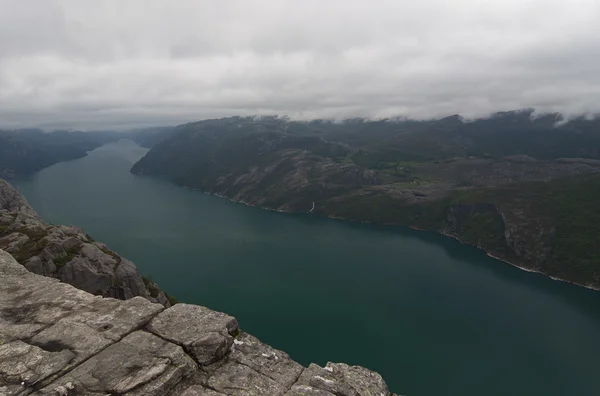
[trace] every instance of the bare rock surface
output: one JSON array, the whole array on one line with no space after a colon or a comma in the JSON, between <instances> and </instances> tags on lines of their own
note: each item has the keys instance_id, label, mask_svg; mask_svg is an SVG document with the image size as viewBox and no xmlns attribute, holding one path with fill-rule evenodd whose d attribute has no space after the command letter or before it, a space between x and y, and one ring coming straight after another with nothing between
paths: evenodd
<instances>
[{"instance_id":1,"label":"bare rock surface","mask_svg":"<svg viewBox=\"0 0 600 396\"><path fill-rule=\"evenodd\" d=\"M294 361L284 352L272 348L251 335L240 331L237 320L229 315L196 305L180 304L168 308L138 296L127 300L96 296L54 279L29 272L9 254L0 249L0 396L99 396L118 395L141 396L196 396L249 395L280 396L288 395L345 396L391 396L381 376L361 367L329 363L323 368L313 364L306 369Z\"/></svg>"},{"instance_id":2,"label":"bare rock surface","mask_svg":"<svg viewBox=\"0 0 600 396\"><path fill-rule=\"evenodd\" d=\"M198 368L193 360L178 346L163 340L149 333L142 331L137 331L130 334L118 342L108 347L53 383L44 388L37 395L57 395L57 389L65 388L70 389L69 394L98 394L163 395L179 381Z\"/></svg>"},{"instance_id":3,"label":"bare rock surface","mask_svg":"<svg viewBox=\"0 0 600 396\"><path fill-rule=\"evenodd\" d=\"M45 223L31 207L20 193L6 181L0 179L0 248L12 254L27 270L42 275L55 278L92 294L121 299L128 299L136 296L140 296L168 307L170 304L166 295L155 283L141 275L135 265L109 249L106 245L95 241L80 228L67 226L58 226Z\"/></svg>"},{"instance_id":4,"label":"bare rock surface","mask_svg":"<svg viewBox=\"0 0 600 396\"><path fill-rule=\"evenodd\" d=\"M19 394L23 387L32 385L46 378L63 370L73 358L73 354L66 350L55 352L46 351L40 348L21 341L13 341L8 343L0 345L0 394Z\"/></svg>"},{"instance_id":5,"label":"bare rock surface","mask_svg":"<svg viewBox=\"0 0 600 396\"><path fill-rule=\"evenodd\" d=\"M234 342L234 337L240 331L236 319L223 313L213 311L204 307L185 304L178 304L163 312L153 319L147 330L182 346L202 365L207 365L220 359L227 354Z\"/></svg>"},{"instance_id":6,"label":"bare rock surface","mask_svg":"<svg viewBox=\"0 0 600 396\"><path fill-rule=\"evenodd\" d=\"M328 363L323 369L315 364L311 364L303 373L296 383L286 395L287 396L313 395L318 396L369 396L373 395L382 396L387 396L391 395L382 377L378 374L359 366L351 366L341 363Z\"/></svg>"}]
</instances>

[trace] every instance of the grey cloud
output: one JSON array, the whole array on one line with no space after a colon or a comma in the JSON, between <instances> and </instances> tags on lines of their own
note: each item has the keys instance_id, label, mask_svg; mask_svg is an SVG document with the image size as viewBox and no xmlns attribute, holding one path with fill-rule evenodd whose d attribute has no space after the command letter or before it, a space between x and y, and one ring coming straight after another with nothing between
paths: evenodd
<instances>
[{"instance_id":1,"label":"grey cloud","mask_svg":"<svg viewBox=\"0 0 600 396\"><path fill-rule=\"evenodd\" d=\"M468 117L483 116L495 111L528 107L571 114L600 112L600 34L600 4L595 0L420 0L330 0L326 1L258 0L203 1L117 0L0 0L0 127L36 126L47 127L102 128L181 123L208 117L277 113L296 118L386 117L390 116L433 117L459 113Z\"/></svg>"}]
</instances>

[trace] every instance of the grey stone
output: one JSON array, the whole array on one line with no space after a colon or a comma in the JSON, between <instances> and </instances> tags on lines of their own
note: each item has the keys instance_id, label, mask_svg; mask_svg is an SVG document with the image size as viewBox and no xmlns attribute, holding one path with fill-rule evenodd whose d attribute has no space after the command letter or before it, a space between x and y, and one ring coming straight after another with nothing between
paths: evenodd
<instances>
[{"instance_id":1,"label":"grey stone","mask_svg":"<svg viewBox=\"0 0 600 396\"><path fill-rule=\"evenodd\" d=\"M112 284L113 272L112 267L107 267L102 263L94 262L83 257L76 257L64 265L60 270L58 274L59 279L80 289L95 294L101 295L103 291L109 289Z\"/></svg>"},{"instance_id":2,"label":"grey stone","mask_svg":"<svg viewBox=\"0 0 600 396\"><path fill-rule=\"evenodd\" d=\"M26 395L53 396L103 396L118 395L157 396L234 395L391 396L381 376L362 367L328 363L325 369L313 364L305 370L285 353L274 349L248 334L240 332L236 318L204 307L182 304L166 309L139 296L125 301L95 296L52 278L45 277L29 272L10 255L0 249L0 396Z\"/></svg>"},{"instance_id":3,"label":"grey stone","mask_svg":"<svg viewBox=\"0 0 600 396\"><path fill-rule=\"evenodd\" d=\"M31 343L46 349L51 348L59 350L69 350L75 353L76 357L71 364L75 364L88 358L119 339L148 322L151 318L163 309L160 305L151 303L140 297L124 301L107 298L96 298L89 304L68 316L61 319L51 326L43 330L31 339Z\"/></svg>"},{"instance_id":4,"label":"grey stone","mask_svg":"<svg viewBox=\"0 0 600 396\"><path fill-rule=\"evenodd\" d=\"M44 263L41 259L41 258L37 256L34 256L28 260L24 263L25 268L31 272L36 273L42 275L46 275L46 271L44 269Z\"/></svg>"},{"instance_id":5,"label":"grey stone","mask_svg":"<svg viewBox=\"0 0 600 396\"><path fill-rule=\"evenodd\" d=\"M22 211L31 213L31 212L35 213L21 194L8 183L0 178L0 208L6 210L10 212Z\"/></svg>"},{"instance_id":6,"label":"grey stone","mask_svg":"<svg viewBox=\"0 0 600 396\"><path fill-rule=\"evenodd\" d=\"M21 276L28 276L29 272L24 268L16 262L12 255L0 249L0 276L7 279L12 279ZM0 287L2 287L1 283Z\"/></svg>"},{"instance_id":7,"label":"grey stone","mask_svg":"<svg viewBox=\"0 0 600 396\"><path fill-rule=\"evenodd\" d=\"M285 394L285 396L336 396L336 395L327 391L315 388L311 386L307 385L295 385L290 391Z\"/></svg>"},{"instance_id":8,"label":"grey stone","mask_svg":"<svg viewBox=\"0 0 600 396\"><path fill-rule=\"evenodd\" d=\"M81 254L88 259L93 262L101 262L105 265L114 266L117 264L117 260L113 257L107 254L103 251L97 246L89 243L84 243L81 248Z\"/></svg>"},{"instance_id":9,"label":"grey stone","mask_svg":"<svg viewBox=\"0 0 600 396\"><path fill-rule=\"evenodd\" d=\"M19 252L22 247L29 241L29 237L27 235L17 232L13 232L1 238L0 239L0 248L10 253L14 253Z\"/></svg>"},{"instance_id":10,"label":"grey stone","mask_svg":"<svg viewBox=\"0 0 600 396\"><path fill-rule=\"evenodd\" d=\"M3 232L0 232L0 247L19 258L29 271L42 275L59 279L89 293L122 299L140 296L168 307L170 304L164 292L154 283L145 283L135 265L111 251L103 244L93 241L82 229L75 227L50 225L42 221L20 193L5 181L0 179L0 199L1 221Z\"/></svg>"},{"instance_id":11,"label":"grey stone","mask_svg":"<svg viewBox=\"0 0 600 396\"><path fill-rule=\"evenodd\" d=\"M62 388L71 388L66 395L107 394L157 396L164 396L183 378L197 370L197 366L191 358L185 354L181 347L163 340L149 333L140 330L130 334L120 341L103 350L36 394L57 396Z\"/></svg>"},{"instance_id":12,"label":"grey stone","mask_svg":"<svg viewBox=\"0 0 600 396\"><path fill-rule=\"evenodd\" d=\"M208 391L215 391L208 388L207 389L207 385L209 374L205 371L203 367L199 367L200 369L194 372L181 381L170 391L169 396L180 396L183 394L195 395L197 394L202 395L206 394L211 395L213 394Z\"/></svg>"},{"instance_id":13,"label":"grey stone","mask_svg":"<svg viewBox=\"0 0 600 396\"><path fill-rule=\"evenodd\" d=\"M298 379L303 370L302 366L291 359L287 353L275 349L263 343L253 336L242 332L234 341L234 348L232 353L230 359L248 367L274 380L285 388L289 389Z\"/></svg>"},{"instance_id":14,"label":"grey stone","mask_svg":"<svg viewBox=\"0 0 600 396\"><path fill-rule=\"evenodd\" d=\"M147 287L140 276L135 264L128 260L122 258L119 264L114 271L117 282L113 287L115 293L110 295L113 297L123 299L127 299L136 296L144 296L154 302L158 302L165 306L170 306L164 293L158 289L158 286L152 282L151 286L154 290L158 290L157 297L152 297L150 292L148 293Z\"/></svg>"},{"instance_id":15,"label":"grey stone","mask_svg":"<svg viewBox=\"0 0 600 396\"><path fill-rule=\"evenodd\" d=\"M236 319L223 313L213 311L204 307L185 304L178 304L164 311L151 321L147 328L151 332L171 341L183 346L194 358L200 365L207 365L220 359L228 353L233 343L233 336L240 330Z\"/></svg>"},{"instance_id":16,"label":"grey stone","mask_svg":"<svg viewBox=\"0 0 600 396\"><path fill-rule=\"evenodd\" d=\"M93 296L68 285L59 283L57 280L32 274L19 264L9 255L0 250L0 275L3 279L0 283L0 333L5 340L24 339L32 337L41 330L55 323L62 318L77 310L82 309L94 300Z\"/></svg>"},{"instance_id":17,"label":"grey stone","mask_svg":"<svg viewBox=\"0 0 600 396\"><path fill-rule=\"evenodd\" d=\"M231 353L223 364L214 367L209 367L210 376L207 383L210 388L229 395L283 395L296 382L303 371L303 367L292 360L286 353L276 350L261 342L257 338L242 332L235 340Z\"/></svg>"},{"instance_id":18,"label":"grey stone","mask_svg":"<svg viewBox=\"0 0 600 396\"><path fill-rule=\"evenodd\" d=\"M67 370L121 339L121 338L144 325L164 308L158 304L154 304L141 297L136 297L126 301L96 297L54 279L43 277L30 273L12 259L10 255L0 251L0 275L2 279L0 286L0 338L4 343L19 340L24 340L42 350L53 353L62 353L70 356L69 361L61 370Z\"/></svg>"},{"instance_id":19,"label":"grey stone","mask_svg":"<svg viewBox=\"0 0 600 396\"><path fill-rule=\"evenodd\" d=\"M332 369L334 377L345 381L358 392L358 395L363 396L374 393L384 396L390 395L390 392L385 382L380 374L359 366L352 366L342 363L327 363L325 369Z\"/></svg>"},{"instance_id":20,"label":"grey stone","mask_svg":"<svg viewBox=\"0 0 600 396\"><path fill-rule=\"evenodd\" d=\"M210 389L204 387L200 385L193 385L184 390L182 393L173 394L173 396L222 396L223 394Z\"/></svg>"},{"instance_id":21,"label":"grey stone","mask_svg":"<svg viewBox=\"0 0 600 396\"><path fill-rule=\"evenodd\" d=\"M214 372L208 381L208 386L217 391L229 395L270 395L283 395L287 389L283 385L261 373L247 366L241 364L235 361L228 361Z\"/></svg>"},{"instance_id":22,"label":"grey stone","mask_svg":"<svg viewBox=\"0 0 600 396\"><path fill-rule=\"evenodd\" d=\"M391 396L390 392L381 376L374 372L359 366L351 366L341 363L327 363L326 367L322 368L315 364L311 364L302 374L296 383L285 396L313 395L318 396L327 396L331 395L342 396Z\"/></svg>"},{"instance_id":23,"label":"grey stone","mask_svg":"<svg viewBox=\"0 0 600 396\"><path fill-rule=\"evenodd\" d=\"M40 253L39 253L38 257L39 257L46 261L51 260L55 260L60 259L68 255L67 252L63 246L61 237L54 234L51 236L47 236L43 239L48 243Z\"/></svg>"},{"instance_id":24,"label":"grey stone","mask_svg":"<svg viewBox=\"0 0 600 396\"><path fill-rule=\"evenodd\" d=\"M36 384L42 380L64 369L73 358L74 354L69 351L53 352L45 351L40 348L28 344L21 341L13 341L5 344L0 344L0 387L13 388L8 394L16 394Z\"/></svg>"},{"instance_id":25,"label":"grey stone","mask_svg":"<svg viewBox=\"0 0 600 396\"><path fill-rule=\"evenodd\" d=\"M57 227L58 231L59 231L65 235L75 237L83 241L89 242L90 241L87 235L83 229L75 226L69 226L61 225Z\"/></svg>"},{"instance_id":26,"label":"grey stone","mask_svg":"<svg viewBox=\"0 0 600 396\"><path fill-rule=\"evenodd\" d=\"M69 250L77 247L81 245L82 241L79 239L75 237L70 237L62 241L62 245L65 250Z\"/></svg>"}]
</instances>

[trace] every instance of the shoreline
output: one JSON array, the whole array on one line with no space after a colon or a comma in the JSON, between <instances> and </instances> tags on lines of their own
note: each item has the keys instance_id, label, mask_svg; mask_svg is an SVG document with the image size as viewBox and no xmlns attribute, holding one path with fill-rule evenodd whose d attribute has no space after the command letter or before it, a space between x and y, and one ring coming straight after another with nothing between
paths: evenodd
<instances>
[{"instance_id":1,"label":"shoreline","mask_svg":"<svg viewBox=\"0 0 600 396\"><path fill-rule=\"evenodd\" d=\"M423 232L431 232L451 238L463 245L474 247L484 252L489 257L509 265L523 271L530 273L538 274L555 281L567 283L590 290L596 291L600 291L600 287L596 287L587 285L580 284L576 282L549 275L541 271L535 270L507 260L507 259L497 256L481 247L461 241L458 237L443 231L422 229L414 226L390 223L381 223L369 221L365 221L353 220L341 217L316 213L320 216L330 219L356 223L398 227L407 227L413 230ZM205 194L225 199L233 203L242 204L246 206L279 213L304 214L311 214L311 212L298 212L281 210L264 207L228 197L224 195L212 192L205 192L198 189L187 186L182 187Z\"/></svg>"},{"instance_id":2,"label":"shoreline","mask_svg":"<svg viewBox=\"0 0 600 396\"><path fill-rule=\"evenodd\" d=\"M595 287L581 284L568 280L549 275L541 271L535 270L512 262L507 259L497 256L481 247L469 244L462 241L457 237L447 233L438 231L431 231L440 234L453 239L457 241L463 245L476 247L478 249L484 252L488 257L492 258L526 272L531 273L538 274L558 282L562 282L570 284L590 290L596 291L600 291L600 287ZM420 231L428 231L412 227L408 227Z\"/></svg>"},{"instance_id":3,"label":"shoreline","mask_svg":"<svg viewBox=\"0 0 600 396\"><path fill-rule=\"evenodd\" d=\"M541 271L533 270L511 262L507 260L494 255L488 252L481 248L486 254L486 255L490 257L510 265L519 269L526 272L538 274L558 282L562 282L570 284L590 290L596 291L600 291L600 287L595 287L581 284L571 281L553 276L547 274Z\"/></svg>"}]
</instances>

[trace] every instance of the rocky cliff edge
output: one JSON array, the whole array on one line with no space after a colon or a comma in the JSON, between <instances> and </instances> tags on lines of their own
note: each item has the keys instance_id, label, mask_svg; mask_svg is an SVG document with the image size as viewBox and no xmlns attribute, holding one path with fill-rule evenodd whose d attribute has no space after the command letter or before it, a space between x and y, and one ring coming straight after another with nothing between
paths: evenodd
<instances>
[{"instance_id":1,"label":"rocky cliff edge","mask_svg":"<svg viewBox=\"0 0 600 396\"><path fill-rule=\"evenodd\" d=\"M54 279L29 272L9 254L0 249L0 395L73 396L77 395L102 396L116 395L159 396L279 395L294 396L392 396L380 375L364 368L338 363L328 363L324 368L312 363L307 369L295 362L284 352L273 349L252 336L241 331L235 318L200 306L181 304L168 308L140 297L123 300L96 296Z\"/></svg>"},{"instance_id":2,"label":"rocky cliff edge","mask_svg":"<svg viewBox=\"0 0 600 396\"><path fill-rule=\"evenodd\" d=\"M167 296L155 283L141 275L134 264L109 249L105 244L95 241L81 229L76 227L51 225L42 221L20 193L8 183L0 178L0 248L8 252L31 272L46 276L53 277L93 294L121 299L127 299L137 296L144 297L153 302L157 302L165 306L170 306Z\"/></svg>"}]
</instances>

